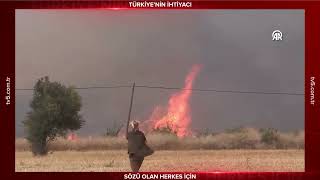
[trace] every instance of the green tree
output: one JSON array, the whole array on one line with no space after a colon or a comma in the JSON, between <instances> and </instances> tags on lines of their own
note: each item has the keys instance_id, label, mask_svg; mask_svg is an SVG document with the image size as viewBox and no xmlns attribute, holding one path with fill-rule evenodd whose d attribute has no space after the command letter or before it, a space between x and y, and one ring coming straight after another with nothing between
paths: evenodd
<instances>
[{"instance_id":1,"label":"green tree","mask_svg":"<svg viewBox=\"0 0 320 180\"><path fill-rule=\"evenodd\" d=\"M30 104L31 111L27 113L26 119L23 122L27 135L26 139L30 142L32 151L34 155L45 155L48 151L47 146L49 142L53 140L58 136L65 136L70 129L72 131L80 129L83 125L84 121L79 113L81 106L81 96L77 93L73 87L67 87L58 82L50 82L47 76L38 80L34 87L33 98Z\"/></svg>"}]
</instances>

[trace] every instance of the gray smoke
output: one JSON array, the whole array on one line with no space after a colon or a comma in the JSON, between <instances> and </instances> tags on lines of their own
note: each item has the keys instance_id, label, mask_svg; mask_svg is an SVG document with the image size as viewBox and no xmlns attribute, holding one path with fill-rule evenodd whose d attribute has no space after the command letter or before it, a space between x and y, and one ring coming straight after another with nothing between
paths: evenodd
<instances>
[{"instance_id":1,"label":"gray smoke","mask_svg":"<svg viewBox=\"0 0 320 180\"><path fill-rule=\"evenodd\" d=\"M145 10L134 11L122 10L115 11L109 10L16 10L16 88L32 88L37 79L48 74L51 80L81 87L94 86L131 85L134 81L140 85L183 87L185 77L193 64L202 64L203 68L195 80L194 88L228 90L275 92L304 93L304 10L298 10L186 10L182 11L168 10L149 11ZM193 92L191 99L192 128L198 130L206 128L218 131L239 126L272 127L285 131L304 128L304 96L245 94L202 92ZM130 87L119 89L100 89L78 90L83 99L83 115L87 123L79 132L83 135L101 134L115 122L126 121L130 97ZM169 97L175 90L136 88L132 117L143 120L149 117L155 106L166 105ZM21 123L29 109L29 103L32 97L32 91L16 91L16 136L23 136L23 129ZM272 32L278 28L284 35L284 40L280 42L272 41Z\"/></svg>"}]
</instances>

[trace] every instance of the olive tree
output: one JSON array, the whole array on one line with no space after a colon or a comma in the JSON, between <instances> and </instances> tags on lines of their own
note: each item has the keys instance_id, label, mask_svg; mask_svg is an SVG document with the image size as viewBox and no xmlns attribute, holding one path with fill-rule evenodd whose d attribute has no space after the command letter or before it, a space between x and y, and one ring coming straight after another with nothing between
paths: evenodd
<instances>
[{"instance_id":1,"label":"olive tree","mask_svg":"<svg viewBox=\"0 0 320 180\"><path fill-rule=\"evenodd\" d=\"M58 136L65 136L70 129L72 131L80 129L83 125L84 121L79 113L81 106L81 97L73 87L67 87L58 82L50 82L48 76L41 78L37 81L34 87L33 98L30 104L31 110L27 115L23 122L27 135L26 139L30 142L32 151L34 155L45 155L48 151L47 146L49 142L53 140Z\"/></svg>"}]
</instances>

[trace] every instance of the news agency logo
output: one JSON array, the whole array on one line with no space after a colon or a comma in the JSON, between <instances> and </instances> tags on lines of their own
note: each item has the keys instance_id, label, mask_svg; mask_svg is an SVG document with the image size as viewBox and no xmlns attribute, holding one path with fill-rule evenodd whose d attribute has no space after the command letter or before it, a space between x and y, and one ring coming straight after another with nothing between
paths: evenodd
<instances>
[{"instance_id":1,"label":"news agency logo","mask_svg":"<svg viewBox=\"0 0 320 180\"><path fill-rule=\"evenodd\" d=\"M282 32L279 30L275 30L274 32L273 30L272 36L272 40L275 41L282 41Z\"/></svg>"}]
</instances>

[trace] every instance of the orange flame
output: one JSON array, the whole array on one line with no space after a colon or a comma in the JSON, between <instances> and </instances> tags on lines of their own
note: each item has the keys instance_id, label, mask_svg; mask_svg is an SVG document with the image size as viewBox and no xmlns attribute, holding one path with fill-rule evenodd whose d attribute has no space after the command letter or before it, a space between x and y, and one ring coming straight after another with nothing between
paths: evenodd
<instances>
[{"instance_id":1,"label":"orange flame","mask_svg":"<svg viewBox=\"0 0 320 180\"><path fill-rule=\"evenodd\" d=\"M185 84L184 89L179 92L174 94L170 97L165 115L159 118L161 107L156 107L149 119L153 124L153 129L169 128L172 132L176 133L178 137L182 137L187 135L191 133L189 126L191 122L190 107L189 102L190 96L192 92L190 89L192 89L193 83L196 76L200 70L200 65L194 65L191 70L187 76L185 80Z\"/></svg>"}]
</instances>

